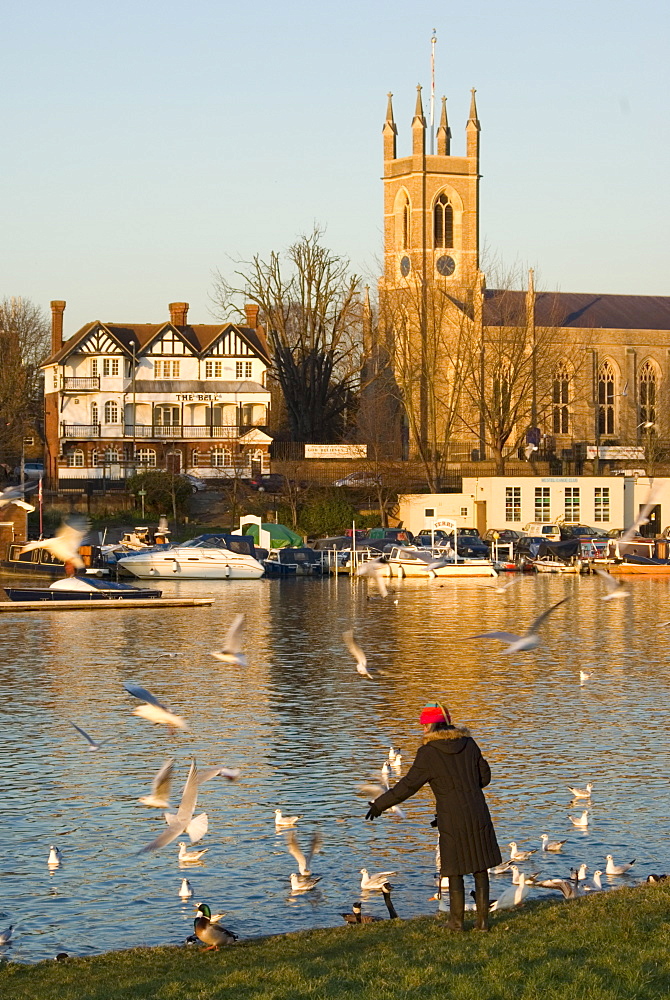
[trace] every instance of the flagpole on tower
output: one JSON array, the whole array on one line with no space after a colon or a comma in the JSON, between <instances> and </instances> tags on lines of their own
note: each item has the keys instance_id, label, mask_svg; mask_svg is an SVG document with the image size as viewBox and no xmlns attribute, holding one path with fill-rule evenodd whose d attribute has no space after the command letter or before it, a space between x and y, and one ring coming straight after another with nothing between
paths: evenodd
<instances>
[{"instance_id":1,"label":"flagpole on tower","mask_svg":"<svg viewBox=\"0 0 670 1000\"><path fill-rule=\"evenodd\" d=\"M431 38L431 80L430 103L430 154L434 155L434 116L435 94L435 48L437 40L436 30L434 27Z\"/></svg>"}]
</instances>

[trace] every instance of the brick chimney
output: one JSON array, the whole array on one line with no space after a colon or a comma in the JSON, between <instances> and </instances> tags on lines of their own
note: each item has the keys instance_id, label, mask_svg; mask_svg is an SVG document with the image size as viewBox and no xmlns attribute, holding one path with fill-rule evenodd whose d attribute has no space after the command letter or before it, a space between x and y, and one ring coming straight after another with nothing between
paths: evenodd
<instances>
[{"instance_id":1,"label":"brick chimney","mask_svg":"<svg viewBox=\"0 0 670 1000\"><path fill-rule=\"evenodd\" d=\"M60 350L63 345L63 316L66 306L66 302L61 300L55 300L50 303L52 315L52 331L51 342L52 354L56 354Z\"/></svg>"},{"instance_id":2,"label":"brick chimney","mask_svg":"<svg viewBox=\"0 0 670 1000\"><path fill-rule=\"evenodd\" d=\"M258 322L259 306L253 303L246 303L244 308L247 322L247 326L255 330L258 328Z\"/></svg>"},{"instance_id":3,"label":"brick chimney","mask_svg":"<svg viewBox=\"0 0 670 1000\"><path fill-rule=\"evenodd\" d=\"M189 303L185 302L175 302L169 304L170 318L171 323L176 326L187 326L187 316L189 307Z\"/></svg>"}]
</instances>

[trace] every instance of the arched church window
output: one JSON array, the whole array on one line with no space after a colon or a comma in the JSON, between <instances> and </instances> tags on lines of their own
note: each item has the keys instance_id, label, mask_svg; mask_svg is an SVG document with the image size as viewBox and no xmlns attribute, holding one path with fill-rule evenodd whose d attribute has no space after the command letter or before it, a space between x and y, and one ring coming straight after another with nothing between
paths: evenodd
<instances>
[{"instance_id":1,"label":"arched church window","mask_svg":"<svg viewBox=\"0 0 670 1000\"><path fill-rule=\"evenodd\" d=\"M453 209L446 195L441 193L435 203L433 212L434 244L435 248L453 248Z\"/></svg>"},{"instance_id":2,"label":"arched church window","mask_svg":"<svg viewBox=\"0 0 670 1000\"><path fill-rule=\"evenodd\" d=\"M570 371L567 365L562 362L557 365L553 376L552 387L552 430L554 434L568 434L570 430L570 417L569 413L570 395Z\"/></svg>"},{"instance_id":3,"label":"arched church window","mask_svg":"<svg viewBox=\"0 0 670 1000\"><path fill-rule=\"evenodd\" d=\"M644 433L654 433L657 414L657 375L655 367L651 361L647 361L640 367L639 378L639 429Z\"/></svg>"},{"instance_id":4,"label":"arched church window","mask_svg":"<svg viewBox=\"0 0 670 1000\"><path fill-rule=\"evenodd\" d=\"M610 362L605 360L598 370L598 427L599 435L611 435L615 433L615 372Z\"/></svg>"},{"instance_id":5,"label":"arched church window","mask_svg":"<svg viewBox=\"0 0 670 1000\"><path fill-rule=\"evenodd\" d=\"M410 245L411 231L411 207L408 199L406 197L402 210L402 245L403 249L408 249Z\"/></svg>"}]
</instances>

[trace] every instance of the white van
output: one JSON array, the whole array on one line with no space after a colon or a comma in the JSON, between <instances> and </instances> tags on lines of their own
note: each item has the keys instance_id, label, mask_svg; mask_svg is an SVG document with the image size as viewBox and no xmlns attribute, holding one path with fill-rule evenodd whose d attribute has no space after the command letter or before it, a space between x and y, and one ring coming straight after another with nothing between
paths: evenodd
<instances>
[{"instance_id":1,"label":"white van","mask_svg":"<svg viewBox=\"0 0 670 1000\"><path fill-rule=\"evenodd\" d=\"M561 536L560 527L556 524L534 522L526 525L524 529L525 534L532 537L543 537L548 541L561 541Z\"/></svg>"}]
</instances>

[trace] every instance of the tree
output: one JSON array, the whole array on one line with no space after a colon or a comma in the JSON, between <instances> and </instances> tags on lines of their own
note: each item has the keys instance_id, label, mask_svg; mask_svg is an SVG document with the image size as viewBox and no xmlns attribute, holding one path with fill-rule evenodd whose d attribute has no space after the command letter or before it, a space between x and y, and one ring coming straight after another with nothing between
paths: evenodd
<instances>
[{"instance_id":1,"label":"tree","mask_svg":"<svg viewBox=\"0 0 670 1000\"><path fill-rule=\"evenodd\" d=\"M181 476L160 470L148 470L129 477L126 483L126 491L137 498L141 489L146 490L145 506L148 510L158 515L171 511L175 522L179 513L185 512L188 508L188 502L192 494L192 488L188 481Z\"/></svg>"},{"instance_id":2,"label":"tree","mask_svg":"<svg viewBox=\"0 0 670 1000\"><path fill-rule=\"evenodd\" d=\"M241 286L231 285L218 271L215 277L214 301L220 314L228 318L241 300L251 301L259 307L259 317L268 332L272 358L272 375L279 383L285 404L292 440L325 443L339 438L346 423L346 416L358 387L362 362L360 284L358 276L350 273L350 260L335 254L322 244L323 231L316 227L311 234L299 237L282 256L273 251L267 261L256 255L234 274Z\"/></svg>"},{"instance_id":3,"label":"tree","mask_svg":"<svg viewBox=\"0 0 670 1000\"><path fill-rule=\"evenodd\" d=\"M21 453L22 440L28 429L40 429L42 402L42 386L40 365L49 352L50 325L41 308L25 298L5 298L0 303L0 455L13 458Z\"/></svg>"}]
</instances>

